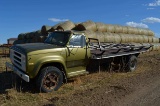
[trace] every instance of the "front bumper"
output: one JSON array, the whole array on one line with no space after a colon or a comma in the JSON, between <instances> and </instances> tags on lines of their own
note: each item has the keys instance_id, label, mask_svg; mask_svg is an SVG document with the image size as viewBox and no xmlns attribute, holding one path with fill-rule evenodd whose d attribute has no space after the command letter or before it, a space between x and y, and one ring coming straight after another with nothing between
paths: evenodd
<instances>
[{"instance_id":1,"label":"front bumper","mask_svg":"<svg viewBox=\"0 0 160 106\"><path fill-rule=\"evenodd\" d=\"M31 81L28 79L30 79L29 76L22 72L17 68L13 65L7 62L6 63L6 68L11 68L9 69L13 70L14 74L15 73L20 77L27 82Z\"/></svg>"}]
</instances>

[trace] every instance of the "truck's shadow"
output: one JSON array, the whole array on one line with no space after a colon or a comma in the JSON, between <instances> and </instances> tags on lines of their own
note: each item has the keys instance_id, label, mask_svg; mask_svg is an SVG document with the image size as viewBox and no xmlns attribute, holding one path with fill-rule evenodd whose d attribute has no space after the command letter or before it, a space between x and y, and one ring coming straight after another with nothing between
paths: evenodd
<instances>
[{"instance_id":1,"label":"truck's shadow","mask_svg":"<svg viewBox=\"0 0 160 106\"><path fill-rule=\"evenodd\" d=\"M6 90L9 89L14 89L18 91L19 92L23 92L38 93L40 92L40 90L36 88L36 84L34 80L33 80L28 83L24 81L19 77L11 71L5 72L7 71L1 71L0 74L0 94L6 93ZM106 63L103 63L97 64L98 61L93 62L89 67L86 68L88 68L87 71L89 71L90 75L91 73L95 73L99 71L99 70L107 72L110 72L110 70L108 70L108 67Z\"/></svg>"},{"instance_id":2,"label":"truck's shadow","mask_svg":"<svg viewBox=\"0 0 160 106\"><path fill-rule=\"evenodd\" d=\"M21 79L15 74L12 72L0 72L0 94L6 93L6 90L9 89L14 89L18 91L19 92L25 92L38 93L38 89L37 91L35 84L34 84L35 82L34 81L29 83L26 82Z\"/></svg>"}]
</instances>

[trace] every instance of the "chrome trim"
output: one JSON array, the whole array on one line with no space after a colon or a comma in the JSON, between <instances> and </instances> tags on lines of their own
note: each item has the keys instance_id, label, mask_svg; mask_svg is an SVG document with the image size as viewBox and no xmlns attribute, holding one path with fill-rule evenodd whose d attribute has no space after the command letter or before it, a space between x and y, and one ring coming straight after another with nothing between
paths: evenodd
<instances>
[{"instance_id":1,"label":"chrome trim","mask_svg":"<svg viewBox=\"0 0 160 106\"><path fill-rule=\"evenodd\" d=\"M6 67L11 69L11 71L12 69L14 73L15 73L24 80L24 81L29 82L30 80L29 76L22 72L17 68L13 65L7 62L6 63Z\"/></svg>"},{"instance_id":2,"label":"chrome trim","mask_svg":"<svg viewBox=\"0 0 160 106\"><path fill-rule=\"evenodd\" d=\"M26 59L25 55L19 52L14 50L15 49L10 49L10 58L13 64L23 71L27 72L26 71Z\"/></svg>"}]
</instances>

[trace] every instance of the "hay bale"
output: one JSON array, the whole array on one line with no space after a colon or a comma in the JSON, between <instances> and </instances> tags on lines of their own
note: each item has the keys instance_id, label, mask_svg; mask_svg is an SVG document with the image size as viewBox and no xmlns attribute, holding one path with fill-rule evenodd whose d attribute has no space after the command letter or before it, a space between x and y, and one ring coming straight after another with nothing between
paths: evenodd
<instances>
[{"instance_id":1,"label":"hay bale","mask_svg":"<svg viewBox=\"0 0 160 106\"><path fill-rule=\"evenodd\" d=\"M143 43L143 36L139 35L131 35L132 37L132 42L137 43Z\"/></svg>"},{"instance_id":2,"label":"hay bale","mask_svg":"<svg viewBox=\"0 0 160 106\"><path fill-rule=\"evenodd\" d=\"M56 28L53 27L55 26L51 27L52 28L48 30L48 34L50 32L52 32L56 31Z\"/></svg>"},{"instance_id":3,"label":"hay bale","mask_svg":"<svg viewBox=\"0 0 160 106\"><path fill-rule=\"evenodd\" d=\"M149 36L149 30L147 29L143 29L143 34Z\"/></svg>"},{"instance_id":4,"label":"hay bale","mask_svg":"<svg viewBox=\"0 0 160 106\"><path fill-rule=\"evenodd\" d=\"M30 33L26 33L25 35L25 39L29 39L30 37Z\"/></svg>"},{"instance_id":5,"label":"hay bale","mask_svg":"<svg viewBox=\"0 0 160 106\"><path fill-rule=\"evenodd\" d=\"M148 43L153 43L153 36L148 36Z\"/></svg>"},{"instance_id":6,"label":"hay bale","mask_svg":"<svg viewBox=\"0 0 160 106\"><path fill-rule=\"evenodd\" d=\"M144 35L150 36L154 36L154 32L148 29L141 29L141 34Z\"/></svg>"},{"instance_id":7,"label":"hay bale","mask_svg":"<svg viewBox=\"0 0 160 106\"><path fill-rule=\"evenodd\" d=\"M63 30L64 31L73 29L75 26L75 24L74 23L70 21L65 21L67 22L64 22L57 26L59 27L55 28L58 30Z\"/></svg>"},{"instance_id":8,"label":"hay bale","mask_svg":"<svg viewBox=\"0 0 160 106\"><path fill-rule=\"evenodd\" d=\"M136 42L138 39L136 36L137 35L129 34L128 35L129 42L128 43Z\"/></svg>"},{"instance_id":9,"label":"hay bale","mask_svg":"<svg viewBox=\"0 0 160 106\"><path fill-rule=\"evenodd\" d=\"M136 28L132 27L127 27L128 29L128 34L135 34L137 30Z\"/></svg>"},{"instance_id":10,"label":"hay bale","mask_svg":"<svg viewBox=\"0 0 160 106\"><path fill-rule=\"evenodd\" d=\"M135 35L137 38L137 43L143 43L144 39L145 38L141 35Z\"/></svg>"},{"instance_id":11,"label":"hay bale","mask_svg":"<svg viewBox=\"0 0 160 106\"><path fill-rule=\"evenodd\" d=\"M44 42L46 40L47 36L40 36L39 35L35 36L32 40L33 40L33 42L37 43Z\"/></svg>"},{"instance_id":12,"label":"hay bale","mask_svg":"<svg viewBox=\"0 0 160 106\"><path fill-rule=\"evenodd\" d=\"M37 42L43 42L44 40L44 38L48 37L48 34L42 34L40 30L39 30L34 33L34 37L30 39L34 40L32 41L36 43Z\"/></svg>"},{"instance_id":13,"label":"hay bale","mask_svg":"<svg viewBox=\"0 0 160 106\"><path fill-rule=\"evenodd\" d=\"M156 51L160 50L160 44L158 43L150 43L153 45L152 50L152 51Z\"/></svg>"},{"instance_id":14,"label":"hay bale","mask_svg":"<svg viewBox=\"0 0 160 106\"><path fill-rule=\"evenodd\" d=\"M104 36L104 42L113 43L115 42L115 35L114 37L113 33L107 32L103 32Z\"/></svg>"},{"instance_id":15,"label":"hay bale","mask_svg":"<svg viewBox=\"0 0 160 106\"><path fill-rule=\"evenodd\" d=\"M148 43L149 41L149 39L147 35L140 35L143 36L143 43Z\"/></svg>"},{"instance_id":16,"label":"hay bale","mask_svg":"<svg viewBox=\"0 0 160 106\"><path fill-rule=\"evenodd\" d=\"M128 37L128 43L130 43L134 42L134 37L135 35L126 34Z\"/></svg>"},{"instance_id":17,"label":"hay bale","mask_svg":"<svg viewBox=\"0 0 160 106\"><path fill-rule=\"evenodd\" d=\"M128 34L128 27L127 26L123 26L122 29L122 33L127 34Z\"/></svg>"},{"instance_id":18,"label":"hay bale","mask_svg":"<svg viewBox=\"0 0 160 106\"><path fill-rule=\"evenodd\" d=\"M36 31L34 32L30 32L25 34L25 39L30 39L34 38Z\"/></svg>"},{"instance_id":19,"label":"hay bale","mask_svg":"<svg viewBox=\"0 0 160 106\"><path fill-rule=\"evenodd\" d=\"M113 43L121 43L121 38L119 34L113 33L113 35L115 38L115 42Z\"/></svg>"},{"instance_id":20,"label":"hay bale","mask_svg":"<svg viewBox=\"0 0 160 106\"><path fill-rule=\"evenodd\" d=\"M48 32L52 27L47 25L43 25L41 29L41 33L44 34L48 34Z\"/></svg>"},{"instance_id":21,"label":"hay bale","mask_svg":"<svg viewBox=\"0 0 160 106\"><path fill-rule=\"evenodd\" d=\"M96 34L98 40L101 42L102 42L106 41L104 40L104 36L103 32L98 31L94 33Z\"/></svg>"},{"instance_id":22,"label":"hay bale","mask_svg":"<svg viewBox=\"0 0 160 106\"><path fill-rule=\"evenodd\" d=\"M40 30L38 30L35 32L35 36L42 36L42 34Z\"/></svg>"},{"instance_id":23,"label":"hay bale","mask_svg":"<svg viewBox=\"0 0 160 106\"><path fill-rule=\"evenodd\" d=\"M130 34L121 34L123 33L119 34L121 38L121 43L130 43L138 41L137 40L137 39L136 35Z\"/></svg>"},{"instance_id":24,"label":"hay bale","mask_svg":"<svg viewBox=\"0 0 160 106\"><path fill-rule=\"evenodd\" d=\"M25 35L24 33L20 33L18 36L18 40L20 40L24 39Z\"/></svg>"},{"instance_id":25,"label":"hay bale","mask_svg":"<svg viewBox=\"0 0 160 106\"><path fill-rule=\"evenodd\" d=\"M129 36L126 34L121 34L123 33L119 34L119 35L121 38L121 43L128 43L129 41Z\"/></svg>"},{"instance_id":26,"label":"hay bale","mask_svg":"<svg viewBox=\"0 0 160 106\"><path fill-rule=\"evenodd\" d=\"M157 43L158 47L158 51L160 51L160 43Z\"/></svg>"},{"instance_id":27,"label":"hay bale","mask_svg":"<svg viewBox=\"0 0 160 106\"><path fill-rule=\"evenodd\" d=\"M13 43L13 45L18 44L24 44L25 42L25 40L21 39L23 40L15 40Z\"/></svg>"},{"instance_id":28,"label":"hay bale","mask_svg":"<svg viewBox=\"0 0 160 106\"><path fill-rule=\"evenodd\" d=\"M47 33L52 32L56 31L58 26L62 24L63 23L59 23L51 27L48 31L49 32Z\"/></svg>"},{"instance_id":29,"label":"hay bale","mask_svg":"<svg viewBox=\"0 0 160 106\"><path fill-rule=\"evenodd\" d=\"M115 29L114 25L108 24L106 24L107 32L114 33L115 33Z\"/></svg>"},{"instance_id":30,"label":"hay bale","mask_svg":"<svg viewBox=\"0 0 160 106\"><path fill-rule=\"evenodd\" d=\"M139 29L140 31L140 35L147 35L148 37L149 33L149 30L147 29Z\"/></svg>"},{"instance_id":31,"label":"hay bale","mask_svg":"<svg viewBox=\"0 0 160 106\"><path fill-rule=\"evenodd\" d=\"M154 32L150 30L148 30L148 35L150 36L154 36Z\"/></svg>"},{"instance_id":32,"label":"hay bale","mask_svg":"<svg viewBox=\"0 0 160 106\"><path fill-rule=\"evenodd\" d=\"M80 31L89 30L93 31L97 31L97 28L95 23L91 21L85 21L87 22L83 22L77 25L74 29Z\"/></svg>"},{"instance_id":33,"label":"hay bale","mask_svg":"<svg viewBox=\"0 0 160 106\"><path fill-rule=\"evenodd\" d=\"M97 31L106 32L107 30L107 28L105 24L101 23L97 23L99 22L95 23L97 28Z\"/></svg>"},{"instance_id":34,"label":"hay bale","mask_svg":"<svg viewBox=\"0 0 160 106\"><path fill-rule=\"evenodd\" d=\"M92 31L88 30L84 31L84 33L87 37L88 38L93 38L97 39L96 33ZM93 42L95 42L94 40Z\"/></svg>"},{"instance_id":35,"label":"hay bale","mask_svg":"<svg viewBox=\"0 0 160 106\"><path fill-rule=\"evenodd\" d=\"M159 43L159 38L155 37L152 38L153 43Z\"/></svg>"},{"instance_id":36,"label":"hay bale","mask_svg":"<svg viewBox=\"0 0 160 106\"><path fill-rule=\"evenodd\" d=\"M115 33L122 33L123 31L123 30L122 26L118 25L114 25L115 31Z\"/></svg>"},{"instance_id":37,"label":"hay bale","mask_svg":"<svg viewBox=\"0 0 160 106\"><path fill-rule=\"evenodd\" d=\"M139 28L134 27L134 29L133 27L134 33L135 35L139 35L140 33L140 32Z\"/></svg>"}]
</instances>

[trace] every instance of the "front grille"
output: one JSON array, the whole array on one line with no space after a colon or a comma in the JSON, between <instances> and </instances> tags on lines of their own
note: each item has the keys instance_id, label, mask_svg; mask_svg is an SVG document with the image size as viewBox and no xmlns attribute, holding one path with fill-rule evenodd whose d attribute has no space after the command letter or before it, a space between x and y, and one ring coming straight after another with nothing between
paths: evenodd
<instances>
[{"instance_id":1,"label":"front grille","mask_svg":"<svg viewBox=\"0 0 160 106\"><path fill-rule=\"evenodd\" d=\"M12 49L10 51L10 58L12 62L15 66L23 71L26 71L26 59L25 55Z\"/></svg>"}]
</instances>

